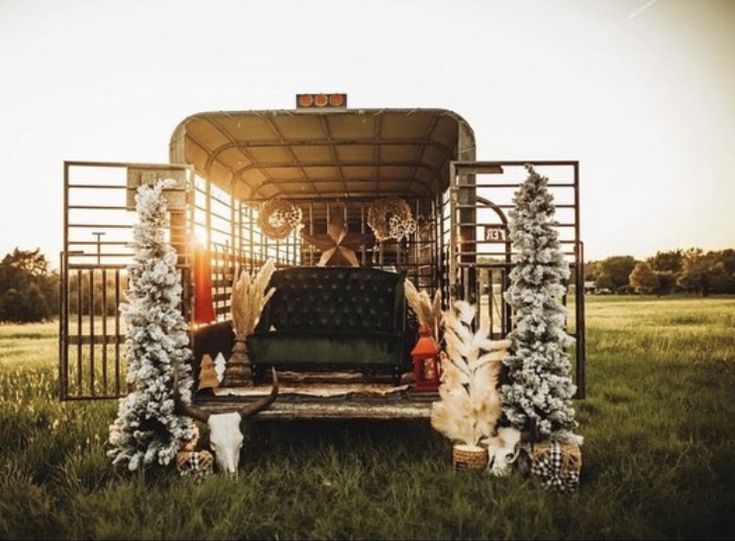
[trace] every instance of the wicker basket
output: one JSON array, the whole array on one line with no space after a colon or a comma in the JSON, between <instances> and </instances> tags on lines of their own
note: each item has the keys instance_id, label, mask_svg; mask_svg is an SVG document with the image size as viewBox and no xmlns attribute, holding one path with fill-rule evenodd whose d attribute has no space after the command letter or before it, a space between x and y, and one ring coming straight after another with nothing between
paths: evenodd
<instances>
[{"instance_id":1,"label":"wicker basket","mask_svg":"<svg viewBox=\"0 0 735 541\"><path fill-rule=\"evenodd\" d=\"M561 446L562 454L561 472L564 477L568 476L570 472L580 473L582 465L582 461L581 450L579 446L575 444L564 444ZM548 456L551 448L550 444L546 443L538 443L533 445L533 460L538 461Z\"/></svg>"},{"instance_id":2,"label":"wicker basket","mask_svg":"<svg viewBox=\"0 0 735 541\"><path fill-rule=\"evenodd\" d=\"M579 480L582 464L582 457L580 447L575 444L565 444L557 446L554 455L552 451L552 444L546 442L534 444L532 455L532 472L542 483L545 488L554 488L563 492L570 492L576 490L579 485Z\"/></svg>"},{"instance_id":3,"label":"wicker basket","mask_svg":"<svg viewBox=\"0 0 735 541\"><path fill-rule=\"evenodd\" d=\"M453 447L452 457L455 470L483 470L487 468L488 462L488 452L486 448L472 445L458 444Z\"/></svg>"}]
</instances>

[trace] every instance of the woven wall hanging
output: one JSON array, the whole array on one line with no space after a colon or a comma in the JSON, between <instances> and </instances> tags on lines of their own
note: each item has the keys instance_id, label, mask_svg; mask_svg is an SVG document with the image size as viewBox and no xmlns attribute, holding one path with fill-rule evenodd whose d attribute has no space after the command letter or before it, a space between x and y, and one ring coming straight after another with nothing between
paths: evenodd
<instances>
[{"instance_id":1,"label":"woven wall hanging","mask_svg":"<svg viewBox=\"0 0 735 541\"><path fill-rule=\"evenodd\" d=\"M396 198L394 199L384 199L376 201L369 206L367 216L367 222L379 242L393 238L399 241L416 231L416 222L412 215L410 207L405 201Z\"/></svg>"},{"instance_id":2,"label":"woven wall hanging","mask_svg":"<svg viewBox=\"0 0 735 541\"><path fill-rule=\"evenodd\" d=\"M271 240L280 240L284 239L293 232L297 231L303 227L302 220L302 210L289 201L278 199L272 199L263 203L260 209L257 223L261 231Z\"/></svg>"}]
</instances>

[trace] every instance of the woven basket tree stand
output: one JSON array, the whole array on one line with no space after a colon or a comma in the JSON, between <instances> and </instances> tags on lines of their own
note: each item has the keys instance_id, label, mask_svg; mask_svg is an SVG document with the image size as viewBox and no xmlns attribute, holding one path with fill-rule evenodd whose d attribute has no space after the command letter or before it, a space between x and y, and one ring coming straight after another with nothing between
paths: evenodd
<instances>
[{"instance_id":1,"label":"woven basket tree stand","mask_svg":"<svg viewBox=\"0 0 735 541\"><path fill-rule=\"evenodd\" d=\"M561 462L558 470L553 473L560 477L564 485L561 490L572 490L577 489L582 466L582 455L580 447L576 444L563 444L561 447ZM544 461L548 461L551 451L551 445L548 443L538 443L533 445L532 456L532 460L534 465ZM541 479L546 484L550 483L548 479Z\"/></svg>"},{"instance_id":2,"label":"woven basket tree stand","mask_svg":"<svg viewBox=\"0 0 735 541\"><path fill-rule=\"evenodd\" d=\"M488 452L486 448L473 445L461 444L457 444L453 446L452 455L454 470L483 470L487 468L488 462Z\"/></svg>"}]
</instances>

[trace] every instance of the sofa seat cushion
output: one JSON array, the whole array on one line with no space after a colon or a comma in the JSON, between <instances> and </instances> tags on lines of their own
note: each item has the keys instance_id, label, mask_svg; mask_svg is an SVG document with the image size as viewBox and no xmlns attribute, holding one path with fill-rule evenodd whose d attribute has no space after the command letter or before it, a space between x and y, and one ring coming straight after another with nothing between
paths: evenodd
<instances>
[{"instance_id":1,"label":"sofa seat cushion","mask_svg":"<svg viewBox=\"0 0 735 541\"><path fill-rule=\"evenodd\" d=\"M296 367L305 365L325 367L354 366L385 366L395 367L404 365L404 336L400 333L368 332L347 332L331 333L312 331L278 331L248 336L247 347L250 360L256 366Z\"/></svg>"}]
</instances>

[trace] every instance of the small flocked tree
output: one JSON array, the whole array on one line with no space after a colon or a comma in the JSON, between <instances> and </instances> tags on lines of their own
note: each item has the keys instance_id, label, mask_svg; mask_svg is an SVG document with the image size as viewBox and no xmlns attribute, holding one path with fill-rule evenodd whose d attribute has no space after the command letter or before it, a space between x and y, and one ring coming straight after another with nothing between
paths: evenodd
<instances>
[{"instance_id":1,"label":"small flocked tree","mask_svg":"<svg viewBox=\"0 0 735 541\"><path fill-rule=\"evenodd\" d=\"M514 199L515 210L510 212L510 235L516 255L510 277L511 284L504 298L512 306L514 327L510 335L512 342L511 354L503 361L508 368L508 382L501 387L501 396L504 412L511 424L522 431L530 431L535 440L581 443L581 439L572 432L577 427L570 401L576 389L570 378L570 364L566 350L574 341L565 331L566 308L559 302L564 292L563 282L569 278L569 268L559 247L558 232L553 228L555 211L552 194L547 190L548 179L537 174L531 166L527 165L529 176L516 193Z\"/></svg>"},{"instance_id":2,"label":"small flocked tree","mask_svg":"<svg viewBox=\"0 0 735 541\"><path fill-rule=\"evenodd\" d=\"M190 373L187 327L179 308L182 290L179 272L176 268L177 253L165 238L168 221L166 202L163 192L174 181L159 181L154 186L141 185L136 196L136 206L140 221L134 227L135 260L127 267L129 284L127 292L127 303L120 306L127 328L127 381L135 389L120 402L117 419L111 427L109 441L112 447L108 454L113 460L113 464L125 464L131 471L152 463L165 465L170 463L182 443L191 439L194 434L192 421L175 413L172 393L175 370L178 376L181 397L184 402L190 401L192 379Z\"/></svg>"}]
</instances>

